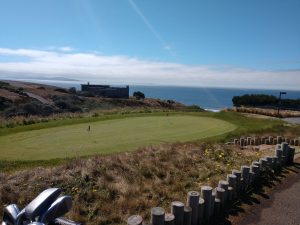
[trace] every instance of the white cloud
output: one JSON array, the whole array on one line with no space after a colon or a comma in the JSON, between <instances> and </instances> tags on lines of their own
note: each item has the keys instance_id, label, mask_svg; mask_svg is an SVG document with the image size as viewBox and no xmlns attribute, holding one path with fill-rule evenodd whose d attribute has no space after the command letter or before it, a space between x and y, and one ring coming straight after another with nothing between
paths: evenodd
<instances>
[{"instance_id":1,"label":"white cloud","mask_svg":"<svg viewBox=\"0 0 300 225\"><path fill-rule=\"evenodd\" d=\"M227 87L256 88L295 89L299 89L300 83L300 70L280 71L267 71L253 70L245 68L238 68L227 66L216 66L199 65L193 66L169 62L153 61L118 55L110 56L95 53L63 52L58 50L54 51L45 51L30 49L16 49L0 48L0 56L9 58L11 61L0 61L0 77L9 79L16 78L26 78L26 76L41 75L45 75L49 77L64 76L62 77L84 80L104 81L108 83L143 84L177 85L184 86L204 86ZM14 57L23 59L13 60Z\"/></svg>"}]
</instances>

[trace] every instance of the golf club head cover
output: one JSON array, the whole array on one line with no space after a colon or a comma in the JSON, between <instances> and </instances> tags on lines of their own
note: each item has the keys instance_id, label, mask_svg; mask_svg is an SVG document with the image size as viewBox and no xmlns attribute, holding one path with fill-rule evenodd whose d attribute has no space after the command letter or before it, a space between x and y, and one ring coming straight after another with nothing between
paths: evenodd
<instances>
[{"instance_id":1,"label":"golf club head cover","mask_svg":"<svg viewBox=\"0 0 300 225\"><path fill-rule=\"evenodd\" d=\"M61 196L54 202L52 204L46 212L45 212L39 217L38 221L42 223L47 224L50 222L54 221L57 218L64 215L66 213L71 209L72 205L72 198L69 196Z\"/></svg>"},{"instance_id":2,"label":"golf club head cover","mask_svg":"<svg viewBox=\"0 0 300 225\"><path fill-rule=\"evenodd\" d=\"M25 207L25 213L26 217L32 221L38 216L42 215L45 211L49 210L48 209L55 200L57 199L61 192L61 189L57 188L50 188L45 190L41 193Z\"/></svg>"}]
</instances>

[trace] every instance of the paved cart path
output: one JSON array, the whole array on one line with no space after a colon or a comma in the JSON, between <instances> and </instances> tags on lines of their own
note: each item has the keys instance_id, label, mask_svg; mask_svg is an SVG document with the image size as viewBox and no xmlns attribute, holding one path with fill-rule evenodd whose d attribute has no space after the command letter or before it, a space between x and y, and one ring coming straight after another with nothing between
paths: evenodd
<instances>
[{"instance_id":1,"label":"paved cart path","mask_svg":"<svg viewBox=\"0 0 300 225\"><path fill-rule=\"evenodd\" d=\"M260 200L260 204L256 204L251 206L247 209L246 208L246 213L241 213L238 219L234 219L231 222L232 225L283 225L300 225L300 163L299 165L300 160L298 158L296 166L290 169L291 173L286 177L288 178L283 179L281 184L277 185L273 191L268 195L269 198Z\"/></svg>"}]
</instances>

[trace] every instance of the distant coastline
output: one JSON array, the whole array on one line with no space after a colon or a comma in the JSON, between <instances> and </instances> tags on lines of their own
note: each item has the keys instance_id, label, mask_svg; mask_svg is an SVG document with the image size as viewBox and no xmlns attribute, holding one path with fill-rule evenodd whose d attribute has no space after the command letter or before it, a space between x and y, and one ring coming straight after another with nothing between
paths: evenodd
<instances>
[{"instance_id":1,"label":"distant coastline","mask_svg":"<svg viewBox=\"0 0 300 225\"><path fill-rule=\"evenodd\" d=\"M157 86L135 85L130 85L130 95L136 91L141 91L145 93L146 97L155 98L159 98L165 100L171 99L182 103L188 105L197 105L209 111L217 112L225 108L232 107L232 97L236 95L253 94L269 94L277 96L280 90L258 89L243 89L233 88L193 87L164 86ZM57 86L63 88L76 87L76 89L80 90L80 84L83 83L82 81L62 79L58 80L52 79L38 79L17 79L23 81L33 82ZM287 98L295 99L300 98L300 91L293 91L289 90L291 91L287 91Z\"/></svg>"}]
</instances>

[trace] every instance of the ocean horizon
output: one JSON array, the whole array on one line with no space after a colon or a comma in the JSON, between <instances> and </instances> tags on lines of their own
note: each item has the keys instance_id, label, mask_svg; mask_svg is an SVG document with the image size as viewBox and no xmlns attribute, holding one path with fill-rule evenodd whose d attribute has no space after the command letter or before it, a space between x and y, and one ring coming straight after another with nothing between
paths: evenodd
<instances>
[{"instance_id":1,"label":"ocean horizon","mask_svg":"<svg viewBox=\"0 0 300 225\"><path fill-rule=\"evenodd\" d=\"M278 96L280 91L285 91L288 93L281 98L300 99L300 91L292 90L281 90L259 89L228 88L226 87L223 88L219 87L185 87L175 86L143 85L129 85L129 91L131 96L136 91L140 91L144 93L146 97L151 98L157 98L165 100L173 100L182 103L186 105L196 105L210 111L219 111L225 108L233 107L232 100L233 96L237 96L247 94L265 94ZM16 79L22 81L45 84L52 85L64 88L76 87L77 91L81 89L81 81L77 81L69 80L71 81L51 80L25 79ZM111 84L111 86L123 86L119 85Z\"/></svg>"}]
</instances>

